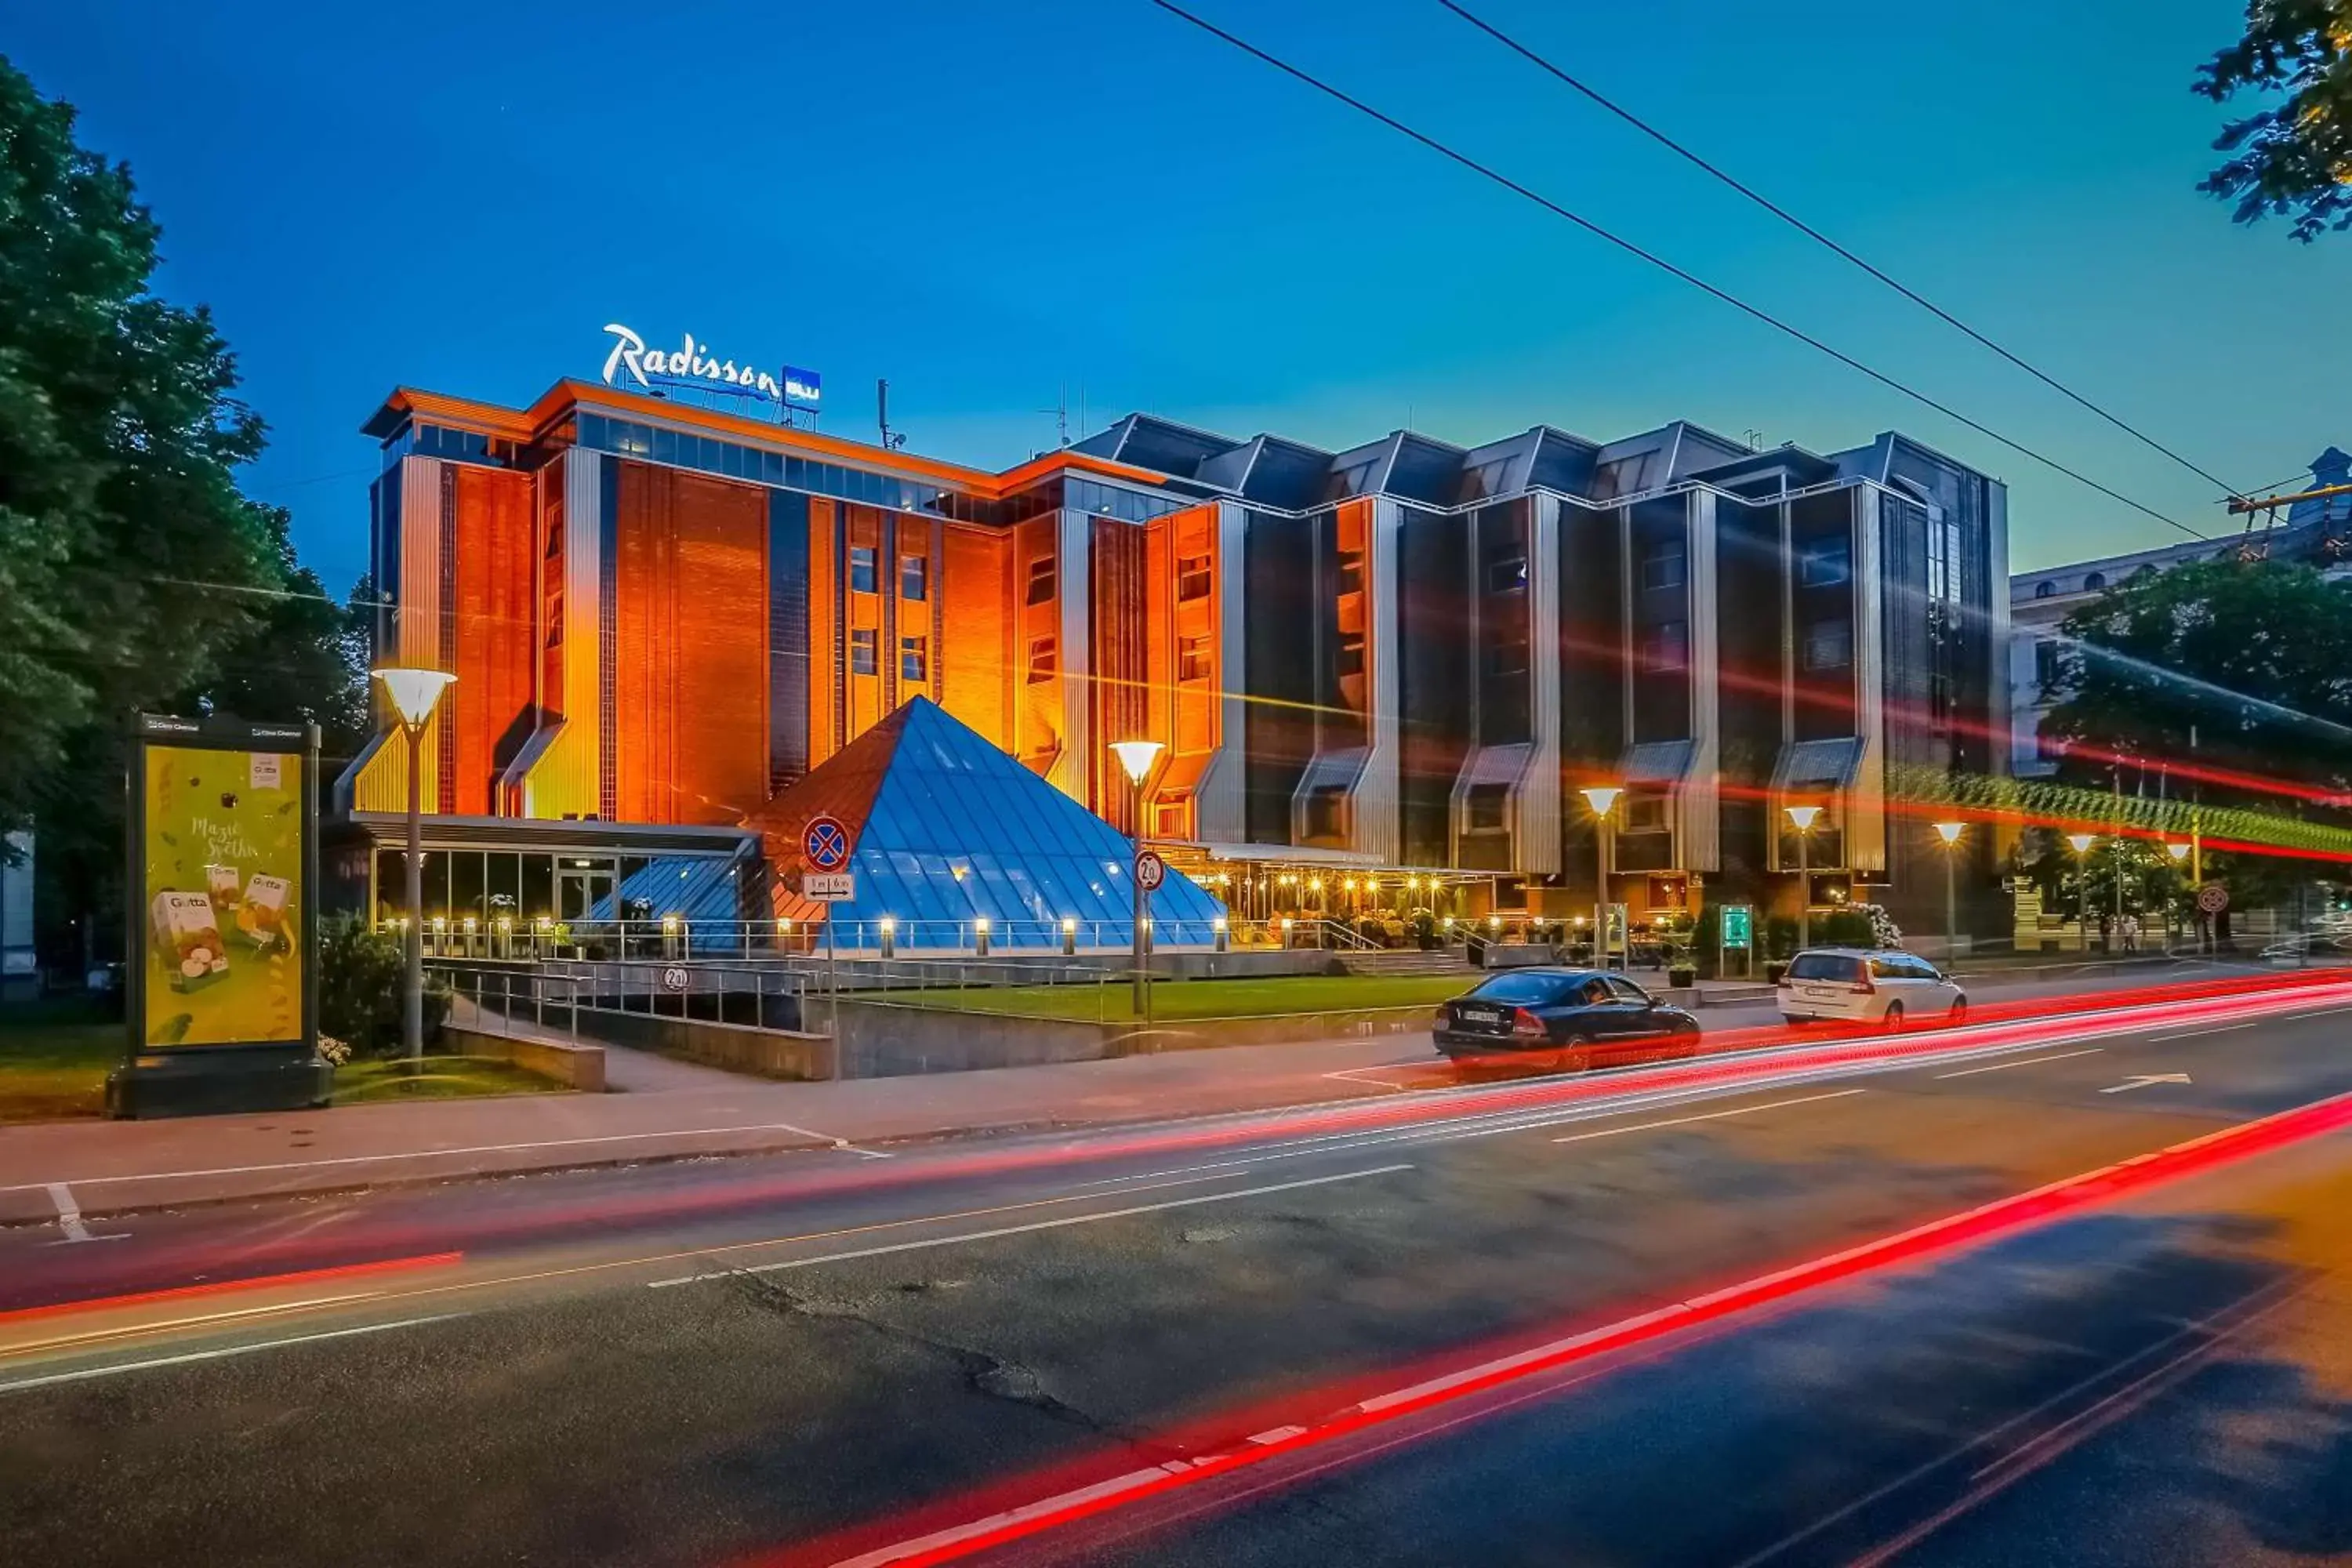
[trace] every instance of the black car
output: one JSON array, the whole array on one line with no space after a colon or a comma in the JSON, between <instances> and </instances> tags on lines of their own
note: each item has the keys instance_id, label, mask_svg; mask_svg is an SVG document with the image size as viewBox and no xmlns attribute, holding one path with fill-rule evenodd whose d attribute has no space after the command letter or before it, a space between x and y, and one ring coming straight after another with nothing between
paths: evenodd
<instances>
[{"instance_id":1,"label":"black car","mask_svg":"<svg viewBox=\"0 0 2352 1568\"><path fill-rule=\"evenodd\" d=\"M1458 1063L1557 1068L1572 1070L1638 1060L1688 1056L1696 1051L1700 1026L1689 1011L1659 1002L1622 974L1584 969L1524 968L1497 973L1439 1008L1433 1037L1437 1050Z\"/></svg>"}]
</instances>

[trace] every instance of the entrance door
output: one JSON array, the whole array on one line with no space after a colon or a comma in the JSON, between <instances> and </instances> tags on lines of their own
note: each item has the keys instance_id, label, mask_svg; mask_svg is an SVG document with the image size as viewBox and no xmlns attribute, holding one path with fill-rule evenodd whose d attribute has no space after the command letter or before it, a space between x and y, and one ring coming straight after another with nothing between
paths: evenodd
<instances>
[{"instance_id":1,"label":"entrance door","mask_svg":"<svg viewBox=\"0 0 2352 1568\"><path fill-rule=\"evenodd\" d=\"M557 871L555 884L556 917L559 922L571 924L595 918L599 905L609 907L614 892L614 876L610 868L581 869L563 868Z\"/></svg>"}]
</instances>

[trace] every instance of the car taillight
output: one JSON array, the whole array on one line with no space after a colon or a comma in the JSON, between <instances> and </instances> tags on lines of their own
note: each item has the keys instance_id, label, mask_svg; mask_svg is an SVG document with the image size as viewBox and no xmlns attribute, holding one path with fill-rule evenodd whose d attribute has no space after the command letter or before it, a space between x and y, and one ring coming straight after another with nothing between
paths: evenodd
<instances>
[{"instance_id":1,"label":"car taillight","mask_svg":"<svg viewBox=\"0 0 2352 1568\"><path fill-rule=\"evenodd\" d=\"M1515 1037L1527 1038L1543 1037L1548 1032L1543 1021L1526 1007L1514 1009L1512 1033Z\"/></svg>"},{"instance_id":2,"label":"car taillight","mask_svg":"<svg viewBox=\"0 0 2352 1568\"><path fill-rule=\"evenodd\" d=\"M1874 983L1866 970L1858 980L1852 984L1851 988L1853 993L1859 994L1874 994L1875 990Z\"/></svg>"}]
</instances>

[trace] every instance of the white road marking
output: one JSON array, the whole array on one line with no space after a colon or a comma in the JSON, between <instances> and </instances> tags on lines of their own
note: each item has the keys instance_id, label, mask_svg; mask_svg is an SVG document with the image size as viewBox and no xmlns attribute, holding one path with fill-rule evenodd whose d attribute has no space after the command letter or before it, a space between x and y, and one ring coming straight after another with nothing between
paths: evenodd
<instances>
[{"instance_id":1,"label":"white road marking","mask_svg":"<svg viewBox=\"0 0 2352 1568\"><path fill-rule=\"evenodd\" d=\"M374 1299L385 1292L372 1290L272 1305L230 1310L154 1322L146 1322L103 1330L88 1331L43 1340L13 1342L0 1349L0 1353L14 1355L69 1345L148 1333L166 1332L261 1316L277 1315L305 1310Z\"/></svg>"},{"instance_id":2,"label":"white road marking","mask_svg":"<svg viewBox=\"0 0 2352 1568\"><path fill-rule=\"evenodd\" d=\"M1939 1080L2004 1070L2013 1068L2066 1059L2090 1054L2098 1054L2105 1048L2095 1047L2078 1050L1999 1063L1934 1075Z\"/></svg>"},{"instance_id":3,"label":"white road marking","mask_svg":"<svg viewBox=\"0 0 2352 1568\"><path fill-rule=\"evenodd\" d=\"M224 1347L16 1380L0 1382L0 1394L58 1384L257 1352L294 1345L374 1333L460 1318L464 1313L446 1313L300 1335L248 1344Z\"/></svg>"},{"instance_id":4,"label":"white road marking","mask_svg":"<svg viewBox=\"0 0 2352 1568\"><path fill-rule=\"evenodd\" d=\"M1634 1132L1735 1117L1759 1111L1853 1096L1867 1092L1861 1089L1852 1089L1691 1116L1648 1122L1556 1138L1551 1141L1557 1143L1569 1143Z\"/></svg>"},{"instance_id":5,"label":"white road marking","mask_svg":"<svg viewBox=\"0 0 2352 1568\"><path fill-rule=\"evenodd\" d=\"M887 1159L895 1156L886 1152L859 1147L842 1138L788 1124L777 1123L777 1127L808 1137L829 1141L835 1149L857 1154L869 1159Z\"/></svg>"},{"instance_id":6,"label":"white road marking","mask_svg":"<svg viewBox=\"0 0 2352 1568\"><path fill-rule=\"evenodd\" d=\"M1340 1079L1370 1085L1397 1092L1408 1092L1411 1086L1400 1084L1387 1079L1365 1076L1369 1069L1338 1069L1322 1074L1326 1079Z\"/></svg>"},{"instance_id":7,"label":"white road marking","mask_svg":"<svg viewBox=\"0 0 2352 1568\"><path fill-rule=\"evenodd\" d=\"M843 1251L649 1281L648 1288L661 1289L728 1278L731 1275L767 1273L966 1243L1133 1216L1182 1207L1264 1195L1412 1170L1410 1163L1395 1164L1106 1211Z\"/></svg>"},{"instance_id":8,"label":"white road marking","mask_svg":"<svg viewBox=\"0 0 2352 1568\"><path fill-rule=\"evenodd\" d=\"M88 1242L96 1239L88 1231L68 1184L61 1183L47 1184L47 1190L58 1211L59 1226L63 1234L63 1240L68 1243Z\"/></svg>"},{"instance_id":9,"label":"white road marking","mask_svg":"<svg viewBox=\"0 0 2352 1568\"><path fill-rule=\"evenodd\" d=\"M836 1137L779 1122L734 1126L647 1131L522 1142L415 1150L316 1160L164 1172L146 1172L72 1178L75 1184L82 1186L313 1169L434 1157L491 1153L750 1132L783 1131L875 1158L890 1157L870 1150L854 1149ZM26 1191L44 1187L54 1188L64 1184L28 1183L0 1186L0 1192Z\"/></svg>"},{"instance_id":10,"label":"white road marking","mask_svg":"<svg viewBox=\"0 0 2352 1568\"><path fill-rule=\"evenodd\" d=\"M2112 1094L2134 1090L2159 1084L2189 1084L2193 1081L2188 1073L2168 1073L2155 1075L2133 1075L2124 1082L2100 1089L2102 1094Z\"/></svg>"},{"instance_id":11,"label":"white road marking","mask_svg":"<svg viewBox=\"0 0 2352 1568\"><path fill-rule=\"evenodd\" d=\"M2286 1021L2278 1017L2266 1017L2255 1020L2150 1037L2151 1044L2258 1027L2263 1024Z\"/></svg>"}]
</instances>

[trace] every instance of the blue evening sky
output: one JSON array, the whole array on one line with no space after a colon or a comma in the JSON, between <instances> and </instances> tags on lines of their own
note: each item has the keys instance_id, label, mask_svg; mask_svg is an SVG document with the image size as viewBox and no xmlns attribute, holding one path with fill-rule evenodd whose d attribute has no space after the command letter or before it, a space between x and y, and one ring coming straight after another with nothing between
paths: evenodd
<instances>
[{"instance_id":1,"label":"blue evening sky","mask_svg":"<svg viewBox=\"0 0 2352 1568\"><path fill-rule=\"evenodd\" d=\"M1899 426L2010 481L2014 562L2024 568L2180 537L1736 314L1138 1L495 5L428 8L85 0L16 10L0 49L82 114L83 142L129 163L165 228L164 291L215 309L274 440L249 489L293 509L303 552L339 593L362 568L372 447L355 428L395 384L517 403L601 366L607 320L825 375L828 431L869 438L877 375L915 451L998 468L1053 444L1057 401L1092 426L1136 406L1213 428L1347 446L1404 425L1466 444L1546 421L1601 439L1678 417L1830 450ZM1489 15L1936 299L2242 488L2283 479L2352 428L2340 397L2352 237L2300 247L2276 226L2244 231L2194 189L2220 111L2185 91L2195 64L2239 31L2232 0L1914 6L1858 0L1648 0L1637 6L1484 0ZM1554 84L1427 0L1197 0L1204 13L1938 397L2208 532L2230 527L2206 486L1939 325Z\"/></svg>"}]
</instances>

